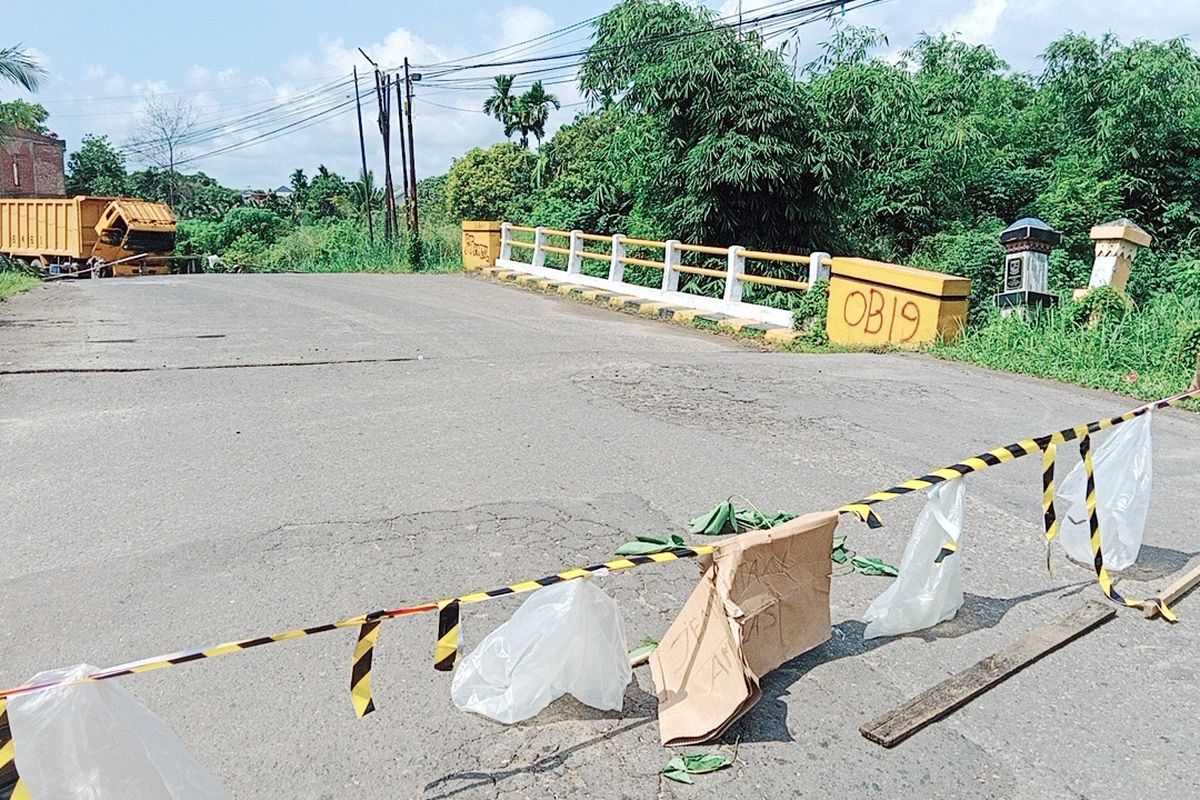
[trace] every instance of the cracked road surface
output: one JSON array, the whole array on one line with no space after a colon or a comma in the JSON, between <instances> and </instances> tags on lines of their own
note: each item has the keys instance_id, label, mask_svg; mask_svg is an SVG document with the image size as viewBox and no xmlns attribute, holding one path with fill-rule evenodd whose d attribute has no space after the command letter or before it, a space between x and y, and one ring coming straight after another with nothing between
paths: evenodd
<instances>
[{"instance_id":1,"label":"cracked road surface","mask_svg":"<svg viewBox=\"0 0 1200 800\"><path fill-rule=\"evenodd\" d=\"M733 492L770 509L820 510L999 444L1125 410L1135 402L1102 393L907 355L804 355L762 352L725 338L459 276L243 275L81 281L44 286L0 304L0 621L0 683L14 685L42 669L84 662L99 666L493 586L603 559L634 533L684 532L687 520ZM564 699L533 721L507 728L452 708L448 675L431 670L436 623L431 614L385 622L374 659L375 715L355 720L348 689L354 632L336 632L123 679L122 684L179 732L193 752L239 798L725 797L730 798L1180 798L1200 795L1194 721L1200 713L1199 596L1180 602L1181 625L1147 622L1133 611L1058 651L889 752L861 738L857 726L1098 594L1089 574L1056 556L1056 578L1046 575L1040 527L1040 460L1028 458L971 477L964 547L966 604L957 619L923 635L863 642L861 613L888 581L854 574L833 577L833 639L768 676L762 701L726 738L740 742L738 766L680 787L657 775L671 754L659 746L651 676L640 667L620 713L601 713ZM1195 522L1200 416L1167 410L1155 415L1155 491L1142 559L1119 584L1128 595L1151 592L1200 555ZM601 580L621 605L630 642L661 634L695 582L694 564L649 565ZM882 506L882 531L843 520L853 550L897 562L921 500L909 497ZM468 649L515 609L520 598L470 606L462 624Z\"/></svg>"}]
</instances>

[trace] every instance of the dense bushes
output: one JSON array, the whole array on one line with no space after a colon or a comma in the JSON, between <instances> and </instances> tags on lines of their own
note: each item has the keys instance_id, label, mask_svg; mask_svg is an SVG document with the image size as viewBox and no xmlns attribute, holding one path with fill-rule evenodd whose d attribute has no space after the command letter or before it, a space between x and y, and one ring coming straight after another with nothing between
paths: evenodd
<instances>
[{"instance_id":1,"label":"dense bushes","mask_svg":"<svg viewBox=\"0 0 1200 800\"><path fill-rule=\"evenodd\" d=\"M486 149L474 148L455 161L448 173L444 188L445 204L453 220L471 219L482 220L521 220L526 218L531 210L532 178L536 158L530 151L515 144L505 142Z\"/></svg>"},{"instance_id":2,"label":"dense bushes","mask_svg":"<svg viewBox=\"0 0 1200 800\"><path fill-rule=\"evenodd\" d=\"M969 330L953 345L935 347L935 353L997 369L1042 376L1150 399L1168 396L1188 386L1195 371L1200 342L1200 295L1161 294L1127 314L1122 301L1112 293L1100 292L1097 300L1071 301L1029 320L1015 315L1005 319L993 308L982 323Z\"/></svg>"},{"instance_id":3,"label":"dense bushes","mask_svg":"<svg viewBox=\"0 0 1200 800\"><path fill-rule=\"evenodd\" d=\"M836 26L819 59L807 65L793 64L790 51L718 24L712 12L679 1L625 0L597 19L593 44L580 71L580 84L597 106L562 128L533 155L509 144L471 151L452 168L446 185L451 222L466 217L502 218L521 223L798 252L817 250L908 263L971 277L976 321L998 289L1002 254L995 237L1007 224L1024 215L1038 215L1065 234L1052 260L1052 290L1066 293L1087 283L1092 261L1090 226L1123 216L1133 219L1155 237L1153 253L1142 255L1130 292L1144 302L1191 269L1200 247L1200 58L1183 39L1157 43L1065 34L1046 49L1040 74L1014 73L994 50L943 36L922 36L896 59L885 57L886 41L877 30Z\"/></svg>"}]
</instances>

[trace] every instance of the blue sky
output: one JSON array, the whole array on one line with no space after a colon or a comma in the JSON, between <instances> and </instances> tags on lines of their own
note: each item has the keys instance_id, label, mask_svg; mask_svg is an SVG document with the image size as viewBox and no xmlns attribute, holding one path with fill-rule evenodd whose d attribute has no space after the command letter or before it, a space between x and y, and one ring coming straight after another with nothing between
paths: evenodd
<instances>
[{"instance_id":1,"label":"blue sky","mask_svg":"<svg viewBox=\"0 0 1200 800\"><path fill-rule=\"evenodd\" d=\"M298 166L310 173L321 163L348 176L358 172L357 131L352 106L345 105L260 144L240 147L247 139L328 109L351 98L348 79L351 67L369 68L355 49L360 46L382 64L398 64L405 55L418 64L434 64L521 42L601 13L612 4L595 0L489 0L424 2L272 0L173 0L169 2L103 6L71 0L0 0L0 45L23 43L51 73L36 96L0 86L0 100L21 97L43 103L51 113L49 124L74 149L84 133L102 133L121 145L133 137L145 95L190 103L206 136L187 150L197 168L236 188L276 186ZM966 40L991 44L1017 69L1037 70L1037 56L1048 42L1069 29L1097 35L1111 29L1125 38L1195 37L1200 30L1200 3L1183 0L986 0L889 0L845 15L848 22L877 26L889 36L891 52L899 52L920 32L958 31ZM416 110L418 169L421 176L443 172L464 149L501 140L500 126L478 112L490 72L476 72L466 88L420 85ZM567 107L554 116L552 127L567 121L579 110L580 98L570 81L551 87ZM801 61L813 55L829 28L822 22L798 31ZM371 167L378 172L381 162L373 105L365 110ZM582 31L543 48L576 49L586 40ZM743 0L743 13L748 16L781 0ZM726 14L736 11L738 0L709 0L708 5Z\"/></svg>"}]
</instances>

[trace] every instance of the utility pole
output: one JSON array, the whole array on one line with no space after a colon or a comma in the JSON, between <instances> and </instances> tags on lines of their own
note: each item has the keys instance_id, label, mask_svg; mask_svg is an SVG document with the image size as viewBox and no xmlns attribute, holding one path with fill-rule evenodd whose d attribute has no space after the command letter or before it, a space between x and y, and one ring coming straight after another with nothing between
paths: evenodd
<instances>
[{"instance_id":1,"label":"utility pole","mask_svg":"<svg viewBox=\"0 0 1200 800\"><path fill-rule=\"evenodd\" d=\"M411 190L410 200L412 209L412 230L415 242L419 242L418 195L415 162L415 142L413 131L412 99L413 95L412 88L413 79L410 73L409 62L406 56L404 63L407 101L405 110L407 115L409 172L409 183ZM420 249L418 245L415 251L419 260ZM417 80L421 79L418 74Z\"/></svg>"},{"instance_id":2,"label":"utility pole","mask_svg":"<svg viewBox=\"0 0 1200 800\"><path fill-rule=\"evenodd\" d=\"M369 238L369 242L373 245L373 225L371 205L371 194L366 161L364 132L362 116L361 99L357 70L355 65L353 71L353 76L356 94L356 101L358 128L362 169L362 181L364 193L364 201Z\"/></svg>"},{"instance_id":3,"label":"utility pole","mask_svg":"<svg viewBox=\"0 0 1200 800\"><path fill-rule=\"evenodd\" d=\"M376 69L375 75L378 104L378 124L382 139L385 176L385 239L392 240L396 229L394 190L391 168L390 151L390 77Z\"/></svg>"},{"instance_id":4,"label":"utility pole","mask_svg":"<svg viewBox=\"0 0 1200 800\"><path fill-rule=\"evenodd\" d=\"M405 139L403 110L404 104L400 81L395 81L396 99L398 106L398 127L401 163L406 166L401 170L402 176L403 198L406 217L406 227L411 232L413 228L409 182L407 166L407 151Z\"/></svg>"}]
</instances>

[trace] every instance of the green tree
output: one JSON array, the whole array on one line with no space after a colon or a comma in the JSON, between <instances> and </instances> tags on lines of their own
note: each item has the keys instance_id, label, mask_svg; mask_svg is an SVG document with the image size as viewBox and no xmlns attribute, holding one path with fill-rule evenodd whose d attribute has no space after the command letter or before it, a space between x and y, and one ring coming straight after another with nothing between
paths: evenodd
<instances>
[{"instance_id":1,"label":"green tree","mask_svg":"<svg viewBox=\"0 0 1200 800\"><path fill-rule=\"evenodd\" d=\"M48 112L43 106L17 99L9 102L0 103L0 126L23 129L40 133L47 133L48 129L45 123L48 117Z\"/></svg>"},{"instance_id":2,"label":"green tree","mask_svg":"<svg viewBox=\"0 0 1200 800\"><path fill-rule=\"evenodd\" d=\"M749 245L795 241L810 234L799 199L810 193L802 144L805 114L804 99L777 51L769 48L756 36L740 37L733 29L716 25L714 12L681 2L624 1L598 19L594 43L581 67L581 86L590 97L648 116L659 135L652 151L642 162L633 216L651 230L692 241L739 242Z\"/></svg>"},{"instance_id":3,"label":"green tree","mask_svg":"<svg viewBox=\"0 0 1200 800\"><path fill-rule=\"evenodd\" d=\"M495 77L491 96L484 101L483 108L484 113L494 118L504 126L505 136L510 137L514 129L513 124L513 114L517 101L517 97L511 93L515 75L501 74Z\"/></svg>"},{"instance_id":4,"label":"green tree","mask_svg":"<svg viewBox=\"0 0 1200 800\"><path fill-rule=\"evenodd\" d=\"M492 219L519 222L526 221L531 209L532 177L536 156L515 144L505 142L486 149L475 147L453 163L447 176L445 190L446 205L452 220L456 222L465 219Z\"/></svg>"},{"instance_id":5,"label":"green tree","mask_svg":"<svg viewBox=\"0 0 1200 800\"><path fill-rule=\"evenodd\" d=\"M131 173L127 180L127 194L133 197L161 202L167 202L171 192L175 191L176 203L172 208L179 219L203 219L216 221L222 219L229 210L241 204L241 196L238 191L222 186L214 179L200 172L191 175L177 174L172 180L165 171L152 168Z\"/></svg>"},{"instance_id":6,"label":"green tree","mask_svg":"<svg viewBox=\"0 0 1200 800\"><path fill-rule=\"evenodd\" d=\"M36 91L46 73L44 69L18 45L0 48L0 80L19 85L29 91Z\"/></svg>"},{"instance_id":7,"label":"green tree","mask_svg":"<svg viewBox=\"0 0 1200 800\"><path fill-rule=\"evenodd\" d=\"M343 215L341 210L351 191L345 179L324 166L320 165L308 186L301 205L302 219L309 221L341 218Z\"/></svg>"},{"instance_id":8,"label":"green tree","mask_svg":"<svg viewBox=\"0 0 1200 800\"><path fill-rule=\"evenodd\" d=\"M559 100L552 94L547 93L541 81L534 82L529 90L522 94L515 102L510 113L510 126L520 133L519 144L528 149L530 135L534 136L540 145L545 133L551 107L558 110L561 106ZM506 135L511 135L511 131L506 124Z\"/></svg>"},{"instance_id":9,"label":"green tree","mask_svg":"<svg viewBox=\"0 0 1200 800\"><path fill-rule=\"evenodd\" d=\"M66 192L70 195L87 195L118 196L127 192L127 176L124 157L114 149L106 136L89 135L84 135L80 149L70 154L67 163Z\"/></svg>"}]
</instances>

